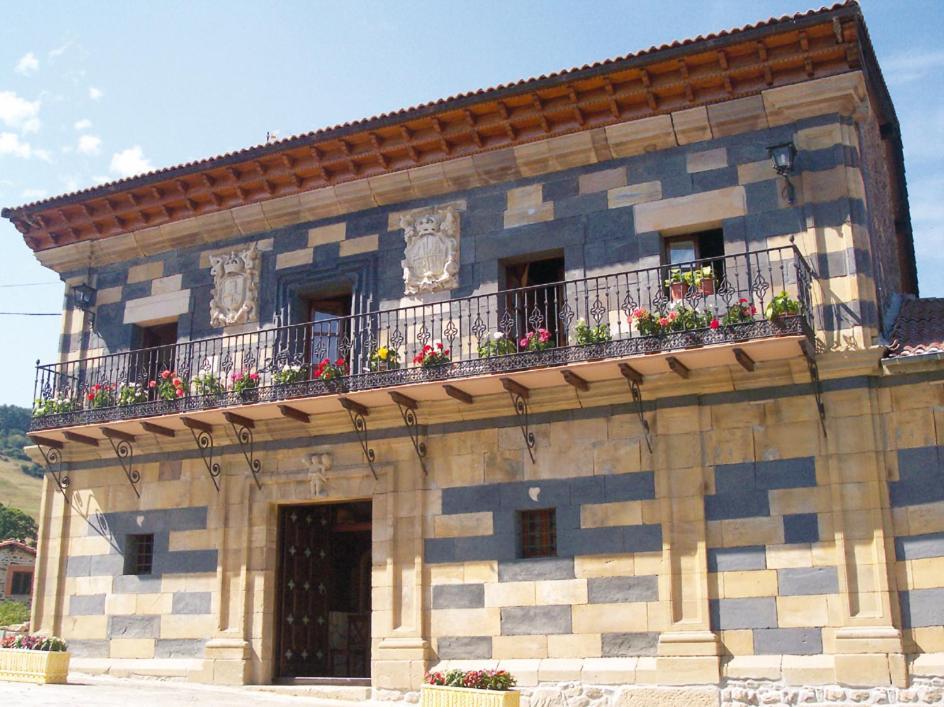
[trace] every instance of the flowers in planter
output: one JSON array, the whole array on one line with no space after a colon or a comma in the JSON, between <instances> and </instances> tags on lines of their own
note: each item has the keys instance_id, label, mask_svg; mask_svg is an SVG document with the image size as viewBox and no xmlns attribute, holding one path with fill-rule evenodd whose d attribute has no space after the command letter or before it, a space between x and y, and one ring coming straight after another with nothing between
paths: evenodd
<instances>
[{"instance_id":1,"label":"flowers in planter","mask_svg":"<svg viewBox=\"0 0 944 707\"><path fill-rule=\"evenodd\" d=\"M63 652L67 650L67 644L63 639L53 636L46 636L35 634L17 634L4 637L0 643L0 648L42 651L51 652Z\"/></svg>"},{"instance_id":2,"label":"flowers in planter","mask_svg":"<svg viewBox=\"0 0 944 707\"><path fill-rule=\"evenodd\" d=\"M339 357L336 361L332 362L329 358L324 358L315 368L313 372L313 377L317 379L328 381L337 379L347 375L348 371L347 363L343 357Z\"/></svg>"},{"instance_id":3,"label":"flowers in planter","mask_svg":"<svg viewBox=\"0 0 944 707\"><path fill-rule=\"evenodd\" d=\"M93 384L86 395L86 398L92 408L95 409L106 407L110 407L115 405L115 399L114 388L108 384Z\"/></svg>"},{"instance_id":4,"label":"flowers in planter","mask_svg":"<svg viewBox=\"0 0 944 707\"><path fill-rule=\"evenodd\" d=\"M494 356L498 356L512 354L517 352L515 343L510 339L501 331L494 332L479 346L478 353L479 358L490 358Z\"/></svg>"},{"instance_id":5,"label":"flowers in planter","mask_svg":"<svg viewBox=\"0 0 944 707\"><path fill-rule=\"evenodd\" d=\"M273 374L273 380L278 385L282 385L300 382L305 380L307 373L307 367L302 365L294 365L284 364L282 368Z\"/></svg>"},{"instance_id":6,"label":"flowers in planter","mask_svg":"<svg viewBox=\"0 0 944 707\"><path fill-rule=\"evenodd\" d=\"M671 299L675 301L683 299L689 288L699 288L704 295L714 294L714 284L715 278L712 266L708 265L700 268L695 268L685 271L680 268L672 268L669 272L669 277L663 282L670 290Z\"/></svg>"},{"instance_id":7,"label":"flowers in planter","mask_svg":"<svg viewBox=\"0 0 944 707\"><path fill-rule=\"evenodd\" d=\"M612 339L609 328L609 324L602 323L592 327L583 319L578 319L575 327L576 343L581 346L593 344L599 344L608 342Z\"/></svg>"},{"instance_id":8,"label":"flowers in planter","mask_svg":"<svg viewBox=\"0 0 944 707\"><path fill-rule=\"evenodd\" d=\"M535 331L530 331L518 341L520 349L527 351L541 351L552 347L551 334L547 329L538 327Z\"/></svg>"},{"instance_id":9,"label":"flowers in planter","mask_svg":"<svg viewBox=\"0 0 944 707\"><path fill-rule=\"evenodd\" d=\"M665 313L655 312L642 308L635 309L629 319L630 324L635 324L638 332L644 336L653 336L660 335L670 332L675 332L705 328L717 329L720 323L710 310L701 313L695 309L681 306L671 308Z\"/></svg>"},{"instance_id":10,"label":"flowers in planter","mask_svg":"<svg viewBox=\"0 0 944 707\"><path fill-rule=\"evenodd\" d=\"M771 320L778 319L782 317L796 315L800 315L800 305L798 301L790 296L786 291L782 291L781 293L773 297L771 301L767 306L765 312L767 318Z\"/></svg>"},{"instance_id":11,"label":"flowers in planter","mask_svg":"<svg viewBox=\"0 0 944 707\"><path fill-rule=\"evenodd\" d=\"M445 348L441 341L435 340L432 345L427 344L413 357L413 363L419 365L424 368L429 368L450 363L450 350Z\"/></svg>"},{"instance_id":12,"label":"flowers in planter","mask_svg":"<svg viewBox=\"0 0 944 707\"><path fill-rule=\"evenodd\" d=\"M430 685L447 686L499 691L507 691L516 685L516 679L506 670L480 670L464 671L457 669L452 669L444 673L440 672L425 673L424 682Z\"/></svg>"},{"instance_id":13,"label":"flowers in planter","mask_svg":"<svg viewBox=\"0 0 944 707\"><path fill-rule=\"evenodd\" d=\"M148 385L150 389L155 389L159 398L166 401L171 401L185 396L187 384L176 372L166 369L160 373L158 381L150 381Z\"/></svg>"},{"instance_id":14,"label":"flowers in planter","mask_svg":"<svg viewBox=\"0 0 944 707\"><path fill-rule=\"evenodd\" d=\"M78 406L74 399L61 393L58 393L53 396L48 398L41 398L34 401L34 406L32 414L33 418L40 418L47 415L67 413L75 410Z\"/></svg>"},{"instance_id":15,"label":"flowers in planter","mask_svg":"<svg viewBox=\"0 0 944 707\"><path fill-rule=\"evenodd\" d=\"M259 380L259 374L256 372L248 372L238 371L232 373L231 377L232 389L235 393L241 394L246 391L253 390L258 386Z\"/></svg>"},{"instance_id":16,"label":"flowers in planter","mask_svg":"<svg viewBox=\"0 0 944 707\"><path fill-rule=\"evenodd\" d=\"M117 402L117 406L127 406L135 404L147 402L148 398L147 394L142 385L136 382L127 382L121 384L118 389Z\"/></svg>"},{"instance_id":17,"label":"flowers in planter","mask_svg":"<svg viewBox=\"0 0 944 707\"><path fill-rule=\"evenodd\" d=\"M220 394L224 392L224 386L220 378L210 372L206 372L196 376L191 382L191 387L193 392L198 395L209 395ZM182 393L176 397L182 397Z\"/></svg>"},{"instance_id":18,"label":"flowers in planter","mask_svg":"<svg viewBox=\"0 0 944 707\"><path fill-rule=\"evenodd\" d=\"M727 326L737 324L751 322L756 312L756 307L745 298L741 298L738 302L730 307L725 315L721 319L721 323Z\"/></svg>"},{"instance_id":19,"label":"flowers in planter","mask_svg":"<svg viewBox=\"0 0 944 707\"><path fill-rule=\"evenodd\" d=\"M371 353L369 361L370 370L374 371L383 370L392 370L400 368L399 354L396 350L384 345L377 348Z\"/></svg>"}]
</instances>

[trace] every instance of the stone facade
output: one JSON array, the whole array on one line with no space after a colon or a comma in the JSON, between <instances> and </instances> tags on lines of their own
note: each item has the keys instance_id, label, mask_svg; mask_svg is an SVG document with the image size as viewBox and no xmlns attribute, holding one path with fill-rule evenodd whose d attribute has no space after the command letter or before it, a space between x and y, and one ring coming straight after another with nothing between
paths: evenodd
<instances>
[{"instance_id":1,"label":"stone facade","mask_svg":"<svg viewBox=\"0 0 944 707\"><path fill-rule=\"evenodd\" d=\"M312 413L308 428L274 410L254 418L254 456L262 462L261 487L254 484L238 436L218 420L215 453L222 470L218 491L188 434L137 436L134 463L141 476L139 497L105 446L68 446L69 492L46 482L33 625L71 640L78 668L175 676L213 683L268 683L276 676L275 643L279 505L368 499L372 500L371 687L380 698L413 697L431 667L501 667L514 672L532 705L574 704L736 704L937 699L944 658L944 574L938 564L944 556L944 368L883 370L878 338L887 294L906 289L899 266L888 263L894 236L878 141L882 134L860 69L739 99L486 154L491 170L468 157L446 162L451 180L425 193L418 178L406 197L376 200L348 185L328 214L288 204L269 220L276 199L211 228L197 219L161 230L131 257L119 247L98 249L93 270L98 293L95 331L75 309L65 313L61 355L70 361L132 347L136 325L176 320L181 341L306 320L302 297L316 285L350 284L352 314L493 292L505 288L503 265L527 255L560 255L568 279L660 266L666 236L720 228L725 255L795 244L815 269L813 312L825 417L819 416L810 366L793 341L790 355L738 366L732 354L703 371L647 376L638 405L615 364L581 388L564 382L554 371L530 393L527 431L501 388L482 381L472 406L447 397L422 404L415 440L395 407L375 394L369 416L371 460L341 406ZM442 264L441 292L404 291L404 229L434 211L456 219L458 269ZM259 252L257 323L211 321L212 264L250 246ZM522 559L518 523L523 511L552 510L557 533L554 557ZM796 203L788 203L766 147L788 141L797 145ZM153 570L146 578L126 574L129 536L153 535ZM85 275L68 258L43 253L71 285Z\"/></svg>"},{"instance_id":2,"label":"stone facade","mask_svg":"<svg viewBox=\"0 0 944 707\"><path fill-rule=\"evenodd\" d=\"M17 541L5 541L0 543L0 599L12 599L20 601L30 601L32 592L31 590L25 593L12 593L12 573L21 572L29 574L31 578L36 555L36 550Z\"/></svg>"}]
</instances>

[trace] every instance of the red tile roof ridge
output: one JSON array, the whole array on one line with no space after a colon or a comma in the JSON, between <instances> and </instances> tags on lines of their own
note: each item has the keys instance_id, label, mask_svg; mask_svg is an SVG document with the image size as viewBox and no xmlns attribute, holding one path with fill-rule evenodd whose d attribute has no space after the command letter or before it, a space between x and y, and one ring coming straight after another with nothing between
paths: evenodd
<instances>
[{"instance_id":1,"label":"red tile roof ridge","mask_svg":"<svg viewBox=\"0 0 944 707\"><path fill-rule=\"evenodd\" d=\"M23 550L35 556L36 554L36 549L19 540L11 539L0 541L0 550L13 546Z\"/></svg>"},{"instance_id":2,"label":"red tile roof ridge","mask_svg":"<svg viewBox=\"0 0 944 707\"><path fill-rule=\"evenodd\" d=\"M929 354L944 353L944 298L915 298L903 301L890 335L890 343L886 351L885 358L901 358Z\"/></svg>"}]
</instances>

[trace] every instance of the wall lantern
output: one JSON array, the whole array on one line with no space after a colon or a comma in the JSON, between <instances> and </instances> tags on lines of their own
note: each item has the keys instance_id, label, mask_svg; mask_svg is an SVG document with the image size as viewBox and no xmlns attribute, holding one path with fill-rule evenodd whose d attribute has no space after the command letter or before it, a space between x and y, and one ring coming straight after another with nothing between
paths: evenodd
<instances>
[{"instance_id":1,"label":"wall lantern","mask_svg":"<svg viewBox=\"0 0 944 707\"><path fill-rule=\"evenodd\" d=\"M72 287L72 298L75 307L86 312L90 312L95 302L96 289L87 284L82 284Z\"/></svg>"},{"instance_id":2,"label":"wall lantern","mask_svg":"<svg viewBox=\"0 0 944 707\"><path fill-rule=\"evenodd\" d=\"M793 173L795 160L797 153L795 145L791 142L779 144L768 147L768 152L773 164L776 173L784 178L786 185L784 191L788 203L793 204L795 201L795 192L794 187L788 176Z\"/></svg>"}]
</instances>

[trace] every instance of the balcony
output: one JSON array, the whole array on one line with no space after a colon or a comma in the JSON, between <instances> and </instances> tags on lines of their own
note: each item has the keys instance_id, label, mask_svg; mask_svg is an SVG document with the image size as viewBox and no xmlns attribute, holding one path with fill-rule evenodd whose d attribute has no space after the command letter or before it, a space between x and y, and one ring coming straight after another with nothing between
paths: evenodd
<instances>
[{"instance_id":1,"label":"balcony","mask_svg":"<svg viewBox=\"0 0 944 707\"><path fill-rule=\"evenodd\" d=\"M502 391L500 379L514 373L517 383L540 388L563 382L575 384L619 376L618 362L633 377L737 364L753 370L754 364L808 354L813 331L810 291L813 272L793 245L676 265L649 268L317 321L37 367L33 431L80 427L166 416L218 417L225 409L242 408L254 419L279 418L278 407L305 414L338 409L337 399L343 396L364 405L374 404L387 388L423 401ZM767 309L780 303L780 317Z\"/></svg>"}]
</instances>

